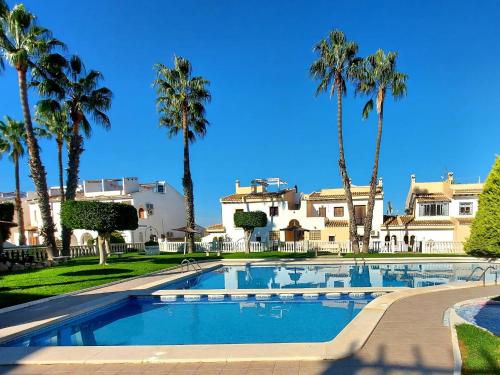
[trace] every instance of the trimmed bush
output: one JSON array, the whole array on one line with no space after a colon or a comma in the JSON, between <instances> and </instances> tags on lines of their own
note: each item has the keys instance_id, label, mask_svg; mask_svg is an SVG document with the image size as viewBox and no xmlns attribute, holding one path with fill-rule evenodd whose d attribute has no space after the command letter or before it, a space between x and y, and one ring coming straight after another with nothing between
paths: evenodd
<instances>
[{"instance_id":1,"label":"trimmed bush","mask_svg":"<svg viewBox=\"0 0 500 375\"><path fill-rule=\"evenodd\" d=\"M112 232L110 236L110 243L113 244L117 244L124 243L126 242L124 238L121 234L121 233L114 231L116 232Z\"/></svg>"},{"instance_id":2,"label":"trimmed bush","mask_svg":"<svg viewBox=\"0 0 500 375\"><path fill-rule=\"evenodd\" d=\"M12 222L13 221L14 211L14 204L9 202L5 202L7 203L0 203L0 221ZM0 242L4 242L9 238L10 234L10 227L6 226L0 225Z\"/></svg>"},{"instance_id":3,"label":"trimmed bush","mask_svg":"<svg viewBox=\"0 0 500 375\"><path fill-rule=\"evenodd\" d=\"M248 254L250 251L250 239L253 232L255 228L261 227L265 227L267 224L267 216L264 212L260 211L242 212L236 211L233 218L235 226L238 227L243 228L245 233L246 251Z\"/></svg>"},{"instance_id":4,"label":"trimmed bush","mask_svg":"<svg viewBox=\"0 0 500 375\"><path fill-rule=\"evenodd\" d=\"M471 228L471 233L465 244L465 249L467 253L477 256L500 257L500 157L497 157L494 165L487 178L482 192L479 198L479 207Z\"/></svg>"},{"instance_id":5,"label":"trimmed bush","mask_svg":"<svg viewBox=\"0 0 500 375\"><path fill-rule=\"evenodd\" d=\"M109 245L111 236L114 231L130 230L134 230L138 228L138 221L137 210L131 205L120 203L113 203L93 201L67 201L62 204L61 213L61 224L72 229L84 229L98 231L98 244L100 256L100 264L106 263L107 254L110 252Z\"/></svg>"}]
</instances>

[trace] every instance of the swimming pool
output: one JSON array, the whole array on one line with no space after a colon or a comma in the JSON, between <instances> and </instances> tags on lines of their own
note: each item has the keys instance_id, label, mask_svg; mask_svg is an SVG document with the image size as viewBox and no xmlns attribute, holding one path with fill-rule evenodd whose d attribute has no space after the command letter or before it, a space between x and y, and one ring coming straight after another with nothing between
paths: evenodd
<instances>
[{"instance_id":1,"label":"swimming pool","mask_svg":"<svg viewBox=\"0 0 500 375\"><path fill-rule=\"evenodd\" d=\"M464 319L469 322L484 328L496 335L500 335L500 301L479 301L479 302L462 305L456 309L457 314Z\"/></svg>"},{"instance_id":2,"label":"swimming pool","mask_svg":"<svg viewBox=\"0 0 500 375\"><path fill-rule=\"evenodd\" d=\"M54 325L2 344L3 347L86 346L168 345L225 344L323 342L332 340L372 299L370 295L362 293L356 299L345 295L332 296L324 295L295 296L291 295L277 296L249 296L244 300L236 301L228 296L218 301L209 300L206 295L190 302L181 297L168 301L160 297L130 297L122 301L91 313Z\"/></svg>"},{"instance_id":3,"label":"swimming pool","mask_svg":"<svg viewBox=\"0 0 500 375\"><path fill-rule=\"evenodd\" d=\"M371 263L364 265L345 264L319 265L297 265L293 264L272 266L254 265L249 264L241 266L222 266L213 270L171 283L165 283L154 288L156 289L272 289L295 288L335 288L358 287L407 287L414 288L445 284L452 282L465 282L472 271L479 264L467 263L423 263L399 264ZM487 273L486 281L494 280L494 275Z\"/></svg>"}]
</instances>

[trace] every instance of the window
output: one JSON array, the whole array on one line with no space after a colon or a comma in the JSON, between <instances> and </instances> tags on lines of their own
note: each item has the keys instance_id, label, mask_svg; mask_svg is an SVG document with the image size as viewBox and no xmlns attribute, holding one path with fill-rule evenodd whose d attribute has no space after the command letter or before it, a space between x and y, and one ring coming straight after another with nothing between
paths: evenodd
<instances>
[{"instance_id":1,"label":"window","mask_svg":"<svg viewBox=\"0 0 500 375\"><path fill-rule=\"evenodd\" d=\"M158 184L157 187L157 192L160 193L164 193L164 188L165 188L163 184Z\"/></svg>"},{"instance_id":2,"label":"window","mask_svg":"<svg viewBox=\"0 0 500 375\"><path fill-rule=\"evenodd\" d=\"M334 207L334 217L343 217L344 215L344 207Z\"/></svg>"},{"instance_id":3,"label":"window","mask_svg":"<svg viewBox=\"0 0 500 375\"><path fill-rule=\"evenodd\" d=\"M138 217L141 219L145 219L145 217L146 219L145 212L144 208L139 208L138 213Z\"/></svg>"},{"instance_id":4,"label":"window","mask_svg":"<svg viewBox=\"0 0 500 375\"><path fill-rule=\"evenodd\" d=\"M321 217L326 217L326 207L319 207L318 212L318 216Z\"/></svg>"},{"instance_id":5,"label":"window","mask_svg":"<svg viewBox=\"0 0 500 375\"><path fill-rule=\"evenodd\" d=\"M331 236L329 236L328 239L329 242L335 242L335 236L333 235Z\"/></svg>"},{"instance_id":6,"label":"window","mask_svg":"<svg viewBox=\"0 0 500 375\"><path fill-rule=\"evenodd\" d=\"M355 220L357 225L363 225L365 216L366 216L366 206L364 205L356 205L354 206L355 216Z\"/></svg>"},{"instance_id":7,"label":"window","mask_svg":"<svg viewBox=\"0 0 500 375\"><path fill-rule=\"evenodd\" d=\"M236 209L235 212L243 212L243 209Z\"/></svg>"},{"instance_id":8,"label":"window","mask_svg":"<svg viewBox=\"0 0 500 375\"><path fill-rule=\"evenodd\" d=\"M269 207L269 216L271 217L278 216L279 214L279 208L275 206L271 207Z\"/></svg>"},{"instance_id":9,"label":"window","mask_svg":"<svg viewBox=\"0 0 500 375\"><path fill-rule=\"evenodd\" d=\"M272 241L279 241L280 239L280 232L278 231L270 231L269 234L269 240Z\"/></svg>"},{"instance_id":10,"label":"window","mask_svg":"<svg viewBox=\"0 0 500 375\"><path fill-rule=\"evenodd\" d=\"M262 242L262 237L260 236L256 236L256 242Z\"/></svg>"},{"instance_id":11,"label":"window","mask_svg":"<svg viewBox=\"0 0 500 375\"><path fill-rule=\"evenodd\" d=\"M420 216L448 216L448 203L444 202L439 202L437 203L428 203L420 204L420 209L419 210Z\"/></svg>"},{"instance_id":12,"label":"window","mask_svg":"<svg viewBox=\"0 0 500 375\"><path fill-rule=\"evenodd\" d=\"M472 215L473 213L473 203L471 202L460 202L459 205L459 215Z\"/></svg>"},{"instance_id":13,"label":"window","mask_svg":"<svg viewBox=\"0 0 500 375\"><path fill-rule=\"evenodd\" d=\"M309 240L321 240L321 231L319 230L311 230L309 233Z\"/></svg>"}]
</instances>

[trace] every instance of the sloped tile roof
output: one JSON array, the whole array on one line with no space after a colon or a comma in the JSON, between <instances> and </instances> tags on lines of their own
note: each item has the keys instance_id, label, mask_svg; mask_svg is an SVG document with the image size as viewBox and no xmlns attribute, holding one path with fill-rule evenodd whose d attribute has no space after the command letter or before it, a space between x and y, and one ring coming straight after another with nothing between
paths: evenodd
<instances>
[{"instance_id":1,"label":"sloped tile roof","mask_svg":"<svg viewBox=\"0 0 500 375\"><path fill-rule=\"evenodd\" d=\"M330 220L325 223L326 228L327 227L347 227L349 226L349 222L346 220Z\"/></svg>"},{"instance_id":2,"label":"sloped tile roof","mask_svg":"<svg viewBox=\"0 0 500 375\"><path fill-rule=\"evenodd\" d=\"M402 215L400 216L392 216L386 218L383 225L389 227L408 227L431 226L452 226L453 224L452 220L446 219L433 220L427 219L420 219L416 220L413 216L407 215Z\"/></svg>"}]
</instances>

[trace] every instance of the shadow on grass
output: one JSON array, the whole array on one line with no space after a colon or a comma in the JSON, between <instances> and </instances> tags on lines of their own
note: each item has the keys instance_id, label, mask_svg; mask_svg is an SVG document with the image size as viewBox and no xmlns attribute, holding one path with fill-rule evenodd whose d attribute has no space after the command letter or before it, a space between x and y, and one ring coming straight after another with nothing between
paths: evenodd
<instances>
[{"instance_id":1,"label":"shadow on grass","mask_svg":"<svg viewBox=\"0 0 500 375\"><path fill-rule=\"evenodd\" d=\"M94 269L67 272L59 274L59 276L72 276L77 277L85 276L108 275L112 275L130 273L134 271L130 269L114 268L110 268L103 266L105 267Z\"/></svg>"}]
</instances>

